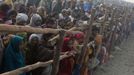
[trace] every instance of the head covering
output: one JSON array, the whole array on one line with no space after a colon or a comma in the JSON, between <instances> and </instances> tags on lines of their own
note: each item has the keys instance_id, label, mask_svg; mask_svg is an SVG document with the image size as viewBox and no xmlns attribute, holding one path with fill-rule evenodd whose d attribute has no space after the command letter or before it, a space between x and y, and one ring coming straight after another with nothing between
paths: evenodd
<instances>
[{"instance_id":1,"label":"head covering","mask_svg":"<svg viewBox=\"0 0 134 75\"><path fill-rule=\"evenodd\" d=\"M72 73L73 68L74 64L74 59L72 57L68 57L70 58L67 58L63 60L60 61L60 63L58 75L71 75ZM70 47L69 48L69 43L72 39L68 37L65 37L64 40L62 48L62 52L72 51L74 49Z\"/></svg>"},{"instance_id":2,"label":"head covering","mask_svg":"<svg viewBox=\"0 0 134 75\"><path fill-rule=\"evenodd\" d=\"M33 14L33 16L31 18L30 22L30 26L35 27L41 26L42 19L40 15L38 14Z\"/></svg>"},{"instance_id":3,"label":"head covering","mask_svg":"<svg viewBox=\"0 0 134 75\"><path fill-rule=\"evenodd\" d=\"M39 35L35 34L31 34L29 38L29 41L30 43L33 38L38 38L38 40L41 40L41 37Z\"/></svg>"},{"instance_id":4,"label":"head covering","mask_svg":"<svg viewBox=\"0 0 134 75\"><path fill-rule=\"evenodd\" d=\"M79 39L83 39L84 38L84 34L85 33L81 32L76 34L75 33L74 38Z\"/></svg>"},{"instance_id":5,"label":"head covering","mask_svg":"<svg viewBox=\"0 0 134 75\"><path fill-rule=\"evenodd\" d=\"M74 35L75 40L76 38L79 44L83 42L84 40L84 34L85 33L81 32Z\"/></svg>"},{"instance_id":6,"label":"head covering","mask_svg":"<svg viewBox=\"0 0 134 75\"><path fill-rule=\"evenodd\" d=\"M22 13L18 13L16 17L16 22L19 23L23 22L24 23L28 21L28 16L26 14Z\"/></svg>"},{"instance_id":7,"label":"head covering","mask_svg":"<svg viewBox=\"0 0 134 75\"><path fill-rule=\"evenodd\" d=\"M69 37L65 37L64 40L62 50L62 52L71 51L73 49L68 46L70 41L73 40Z\"/></svg>"},{"instance_id":8,"label":"head covering","mask_svg":"<svg viewBox=\"0 0 134 75\"><path fill-rule=\"evenodd\" d=\"M7 72L8 71L15 70L16 69L24 66L24 58L22 53L19 47L21 43L23 40L23 38L19 36L13 36L9 44L5 50L4 57L4 62L3 60L4 63L3 68L4 66L4 71Z\"/></svg>"}]
</instances>

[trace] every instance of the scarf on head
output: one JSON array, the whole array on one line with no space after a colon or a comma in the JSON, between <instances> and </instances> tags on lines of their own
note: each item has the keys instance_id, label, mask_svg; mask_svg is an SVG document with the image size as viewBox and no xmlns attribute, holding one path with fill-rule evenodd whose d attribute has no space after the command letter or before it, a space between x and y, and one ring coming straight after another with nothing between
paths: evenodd
<instances>
[{"instance_id":1,"label":"scarf on head","mask_svg":"<svg viewBox=\"0 0 134 75\"><path fill-rule=\"evenodd\" d=\"M41 26L42 20L41 16L38 14L33 14L33 16L31 18L30 22L30 26L34 27L38 27Z\"/></svg>"},{"instance_id":2,"label":"scarf on head","mask_svg":"<svg viewBox=\"0 0 134 75\"><path fill-rule=\"evenodd\" d=\"M5 50L4 55L4 62L3 60L4 64L3 66L4 68L4 72L5 72L17 69L17 68L24 67L24 58L22 53L20 49L19 48L20 44L23 40L23 38L19 36L13 36L12 39L11 39L9 44Z\"/></svg>"}]
</instances>

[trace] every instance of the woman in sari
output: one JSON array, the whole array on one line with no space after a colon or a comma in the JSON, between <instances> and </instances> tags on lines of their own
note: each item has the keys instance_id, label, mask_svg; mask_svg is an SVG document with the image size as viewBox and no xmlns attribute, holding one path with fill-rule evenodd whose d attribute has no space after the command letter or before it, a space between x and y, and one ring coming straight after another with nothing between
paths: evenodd
<instances>
[{"instance_id":1,"label":"woman in sari","mask_svg":"<svg viewBox=\"0 0 134 75\"><path fill-rule=\"evenodd\" d=\"M58 75L71 75L72 73L72 72L74 65L74 58L72 57L68 57L70 58L67 58L61 61L60 63ZM73 43L73 39L69 38L71 37L66 37L65 39L64 37L64 42L62 48L62 52L68 52L73 51L73 45L72 47Z\"/></svg>"},{"instance_id":2,"label":"woman in sari","mask_svg":"<svg viewBox=\"0 0 134 75\"><path fill-rule=\"evenodd\" d=\"M3 71L5 72L17 69L18 68L26 66L25 65L25 63L23 62L25 62L22 49L23 49L23 38L19 36L13 36L10 41L8 46L7 47L4 52L3 67ZM24 75L26 74L21 74Z\"/></svg>"},{"instance_id":3,"label":"woman in sari","mask_svg":"<svg viewBox=\"0 0 134 75\"><path fill-rule=\"evenodd\" d=\"M45 62L51 60L53 58L54 52L52 49L53 48L49 45L48 44L48 40L51 35L52 34L45 34L40 38L41 37L36 34L32 34L29 39L29 41L27 53L27 61L28 59L27 63L28 65L33 64L39 61L41 62ZM50 65L48 65L45 67L38 68L32 71L31 70L32 75L51 75L51 72L52 68L51 63Z\"/></svg>"},{"instance_id":4,"label":"woman in sari","mask_svg":"<svg viewBox=\"0 0 134 75\"><path fill-rule=\"evenodd\" d=\"M30 34L29 40L27 46L26 57L27 63L26 61L27 65L29 65L33 64L37 62L36 58L39 46L40 38L37 34L32 34L31 36Z\"/></svg>"},{"instance_id":5,"label":"woman in sari","mask_svg":"<svg viewBox=\"0 0 134 75\"><path fill-rule=\"evenodd\" d=\"M80 55L81 49L84 39L84 33L82 32L78 32L80 33L76 33L74 36L75 41L74 42L73 47L74 49L77 53L75 57L75 60L78 60L78 56Z\"/></svg>"},{"instance_id":6,"label":"woman in sari","mask_svg":"<svg viewBox=\"0 0 134 75\"><path fill-rule=\"evenodd\" d=\"M26 56L26 64L29 65L33 64L37 62L38 62L36 58L37 56L38 51L39 53L38 49L39 47L40 37L36 34L31 34L29 38L28 45L27 43ZM33 70L29 72L28 71L28 75L30 74L34 75L38 75L36 74L36 70L37 69Z\"/></svg>"}]
</instances>

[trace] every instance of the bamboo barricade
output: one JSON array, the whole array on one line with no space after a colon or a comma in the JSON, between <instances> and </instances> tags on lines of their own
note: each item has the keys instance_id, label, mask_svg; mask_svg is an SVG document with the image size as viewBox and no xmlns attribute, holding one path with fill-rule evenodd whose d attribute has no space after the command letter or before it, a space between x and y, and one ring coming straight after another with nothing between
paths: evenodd
<instances>
[{"instance_id":1,"label":"bamboo barricade","mask_svg":"<svg viewBox=\"0 0 134 75\"><path fill-rule=\"evenodd\" d=\"M73 55L64 55L60 56L60 52L61 50L60 46L61 47L63 43L64 33L67 32L69 32L67 31L69 30L57 29L46 28L42 29L40 28L36 28L25 26L19 26L15 25L11 26L12 25L1 24L0 27L0 32L8 32L12 33L16 32L14 33L23 32L38 33L46 34L47 33L51 33L55 34L60 33L60 37L59 44L57 46L57 51L56 49L54 59L47 62L39 62L32 65L28 65L28 66L17 69L13 71L8 72L1 74L0 75L18 75L25 72L28 72L37 68L45 66L50 64L54 62L53 66L53 70L52 73L56 75L58 71L58 68L57 70L59 63L59 61L65 58L72 56ZM70 32L75 32L75 31L69 31ZM76 33L77 32L78 32L77 30Z\"/></svg>"},{"instance_id":2,"label":"bamboo barricade","mask_svg":"<svg viewBox=\"0 0 134 75\"><path fill-rule=\"evenodd\" d=\"M1 74L0 75L19 75L25 72L28 72L35 69L40 67L44 67L48 65L53 63L53 60L49 60L51 61L43 62L38 62L34 64L23 67L15 70L11 71ZM61 57L60 55L60 60L67 58L73 55L62 55Z\"/></svg>"}]
</instances>

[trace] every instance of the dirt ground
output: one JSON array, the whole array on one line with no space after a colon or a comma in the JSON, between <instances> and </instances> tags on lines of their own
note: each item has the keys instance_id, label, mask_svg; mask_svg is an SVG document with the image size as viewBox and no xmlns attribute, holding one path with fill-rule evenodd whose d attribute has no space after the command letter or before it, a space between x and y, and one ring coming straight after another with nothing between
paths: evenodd
<instances>
[{"instance_id":1,"label":"dirt ground","mask_svg":"<svg viewBox=\"0 0 134 75\"><path fill-rule=\"evenodd\" d=\"M109 62L101 67L98 68L93 75L134 75L134 33L132 34L131 34L128 40L123 41L122 46L121 44L120 48L116 48L114 52L112 53L113 57L111 58Z\"/></svg>"}]
</instances>

